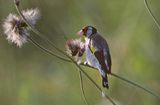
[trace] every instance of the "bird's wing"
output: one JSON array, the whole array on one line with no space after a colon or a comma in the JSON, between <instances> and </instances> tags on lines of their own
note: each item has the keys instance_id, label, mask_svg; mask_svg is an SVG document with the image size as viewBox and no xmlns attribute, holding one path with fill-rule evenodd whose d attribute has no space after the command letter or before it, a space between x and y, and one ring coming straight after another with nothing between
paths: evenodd
<instances>
[{"instance_id":1,"label":"bird's wing","mask_svg":"<svg viewBox=\"0 0 160 105\"><path fill-rule=\"evenodd\" d=\"M103 87L109 88L108 82L107 71L108 71L107 67L105 63L105 58L104 57L103 50L98 50L100 51L95 51L94 54L98 61L101 66L100 72L102 77L102 83Z\"/></svg>"},{"instance_id":2,"label":"bird's wing","mask_svg":"<svg viewBox=\"0 0 160 105\"><path fill-rule=\"evenodd\" d=\"M109 50L107 50L105 54L104 52L105 60L108 62L105 62L108 68L108 73L111 73L111 64L112 66L111 56L109 52Z\"/></svg>"},{"instance_id":3,"label":"bird's wing","mask_svg":"<svg viewBox=\"0 0 160 105\"><path fill-rule=\"evenodd\" d=\"M94 38L93 39L89 45L90 45L90 49L92 53L94 53L98 51L99 52L103 52L101 54L103 55L101 55L103 60L101 60L96 57L97 59L100 63L101 64L106 65L103 67L107 67L107 70L106 68L104 69L108 71L105 72L111 73L111 64L112 66L111 61L111 57L109 52L109 48L107 43L105 39L99 36L98 36ZM100 43L97 43L98 42Z\"/></svg>"},{"instance_id":4,"label":"bird's wing","mask_svg":"<svg viewBox=\"0 0 160 105\"><path fill-rule=\"evenodd\" d=\"M95 56L101 66L104 73L101 74L105 74L110 70L108 69L112 66L110 65L111 63L111 59L110 58L112 57L108 56L108 58L107 57L106 59L106 54L109 52L104 51L104 48L107 46L108 47L106 43L101 43L102 41L104 42L106 41L103 41L104 40L100 37L98 36L93 38L91 39L93 40L90 39L88 46L90 50ZM109 57L109 61L106 62L108 62L106 65L105 60L107 59L108 60ZM99 44L96 42L100 42ZM109 64L109 68L108 66ZM103 46L105 47L102 47Z\"/></svg>"},{"instance_id":5,"label":"bird's wing","mask_svg":"<svg viewBox=\"0 0 160 105\"><path fill-rule=\"evenodd\" d=\"M105 63L105 59L104 55L103 50L98 50L93 53L101 66L101 69L104 71L101 71L105 73L101 73L104 75L102 76L105 76L108 70L107 71L107 67Z\"/></svg>"}]
</instances>

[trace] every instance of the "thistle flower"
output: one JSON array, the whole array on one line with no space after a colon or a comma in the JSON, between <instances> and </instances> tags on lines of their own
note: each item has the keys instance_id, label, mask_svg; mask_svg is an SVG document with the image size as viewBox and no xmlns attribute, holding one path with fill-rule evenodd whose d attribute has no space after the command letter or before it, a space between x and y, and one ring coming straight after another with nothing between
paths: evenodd
<instances>
[{"instance_id":1,"label":"thistle flower","mask_svg":"<svg viewBox=\"0 0 160 105\"><path fill-rule=\"evenodd\" d=\"M29 23L29 24L33 26L37 23L36 22L40 17L40 13L38 9L36 8L34 9L29 9L22 11L22 13L26 19Z\"/></svg>"},{"instance_id":2,"label":"thistle flower","mask_svg":"<svg viewBox=\"0 0 160 105\"><path fill-rule=\"evenodd\" d=\"M29 35L29 29L25 22L24 22L22 18L14 14L11 14L11 12L5 20L3 24L4 34L5 32L6 38L9 42L11 42L15 44L19 47L20 47L27 42L27 38ZM35 25L36 22L39 17L39 10L37 9L32 9L24 11L22 13L26 19L32 26Z\"/></svg>"},{"instance_id":3,"label":"thistle flower","mask_svg":"<svg viewBox=\"0 0 160 105\"><path fill-rule=\"evenodd\" d=\"M9 14L7 18L5 20L3 25L5 36L6 34L6 39L10 42L14 43L15 44L19 47L20 47L25 43L27 42L27 36L29 36L28 29L26 28L26 24L21 20L23 19L20 19L17 15L13 14Z\"/></svg>"},{"instance_id":4,"label":"thistle flower","mask_svg":"<svg viewBox=\"0 0 160 105\"><path fill-rule=\"evenodd\" d=\"M69 40L66 42L66 46L67 52L69 55L74 57L75 56L81 57L83 54L85 50L85 44L78 39L75 40L71 39L72 40Z\"/></svg>"}]
</instances>

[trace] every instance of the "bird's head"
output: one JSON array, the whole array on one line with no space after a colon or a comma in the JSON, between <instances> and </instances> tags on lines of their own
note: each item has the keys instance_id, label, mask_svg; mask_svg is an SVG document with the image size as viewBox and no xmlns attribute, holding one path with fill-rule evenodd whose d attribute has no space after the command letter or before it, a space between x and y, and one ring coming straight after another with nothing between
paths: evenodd
<instances>
[{"instance_id":1,"label":"bird's head","mask_svg":"<svg viewBox=\"0 0 160 105\"><path fill-rule=\"evenodd\" d=\"M94 34L97 33L97 29L92 26L86 26L82 28L78 33L80 36L84 36L88 38Z\"/></svg>"}]
</instances>

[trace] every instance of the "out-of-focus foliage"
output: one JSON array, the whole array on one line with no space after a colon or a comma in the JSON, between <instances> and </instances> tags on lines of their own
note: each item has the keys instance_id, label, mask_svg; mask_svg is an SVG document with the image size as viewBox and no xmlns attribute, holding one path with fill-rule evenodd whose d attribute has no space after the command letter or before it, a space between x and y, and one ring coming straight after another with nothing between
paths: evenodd
<instances>
[{"instance_id":1,"label":"out-of-focus foliage","mask_svg":"<svg viewBox=\"0 0 160 105\"><path fill-rule=\"evenodd\" d=\"M160 32L153 21L145 8L143 0L70 0L21 0L21 7L22 9L38 7L41 12L41 18L36 27L58 46L64 50L65 39L64 36L71 38L79 38L76 34L80 28L86 25L94 25L99 31L107 40L110 46L113 64L112 69L113 72L135 81L141 84L149 87L160 93L160 70L159 72L160 64ZM29 43L22 48L17 48L16 46L8 44L2 31L2 27L0 29L1 38L0 36L0 104L3 105L74 105L85 105L83 100L81 94L77 69L73 64L67 63L56 58L50 56L41 51ZM109 75L110 89L105 91L115 100L118 105L159 105L158 100L146 93ZM105 105L110 102L105 100L92 84L84 77L85 90L88 100L91 105ZM14 5L12 0L0 0L0 23L2 24L5 17L11 12L16 12ZM148 0L149 4L159 21L160 21L160 13L159 0ZM86 68L84 68L95 80L97 82L101 85L101 79L97 71ZM42 40L35 38L39 43L44 44ZM45 44L46 48L51 48L50 46Z\"/></svg>"}]
</instances>

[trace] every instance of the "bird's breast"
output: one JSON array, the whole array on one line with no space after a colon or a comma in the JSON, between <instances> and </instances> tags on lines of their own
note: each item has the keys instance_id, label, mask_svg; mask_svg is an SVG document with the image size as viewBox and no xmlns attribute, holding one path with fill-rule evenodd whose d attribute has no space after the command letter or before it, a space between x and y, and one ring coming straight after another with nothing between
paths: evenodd
<instances>
[{"instance_id":1,"label":"bird's breast","mask_svg":"<svg viewBox=\"0 0 160 105\"><path fill-rule=\"evenodd\" d=\"M86 57L88 64L96 68L97 68L97 64L99 64L96 58L92 52L91 52L89 47L87 45L86 50Z\"/></svg>"}]
</instances>

